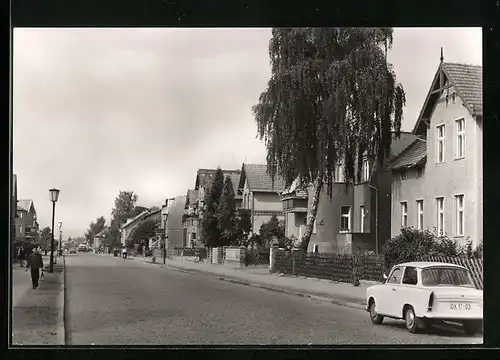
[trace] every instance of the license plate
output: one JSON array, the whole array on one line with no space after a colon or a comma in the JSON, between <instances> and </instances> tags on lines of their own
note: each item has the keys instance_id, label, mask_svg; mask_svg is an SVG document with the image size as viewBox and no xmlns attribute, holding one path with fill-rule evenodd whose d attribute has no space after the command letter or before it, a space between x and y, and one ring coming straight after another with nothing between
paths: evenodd
<instances>
[{"instance_id":1,"label":"license plate","mask_svg":"<svg viewBox=\"0 0 500 360\"><path fill-rule=\"evenodd\" d=\"M450 305L450 309L453 310L471 310L471 304L465 303L453 303L451 304Z\"/></svg>"}]
</instances>

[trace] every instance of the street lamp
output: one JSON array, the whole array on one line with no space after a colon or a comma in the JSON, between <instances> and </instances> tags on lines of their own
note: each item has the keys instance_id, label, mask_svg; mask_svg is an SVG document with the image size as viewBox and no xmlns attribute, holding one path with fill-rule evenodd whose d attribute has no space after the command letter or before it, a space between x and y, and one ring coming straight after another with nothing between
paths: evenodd
<instances>
[{"instance_id":1,"label":"street lamp","mask_svg":"<svg viewBox=\"0 0 500 360\"><path fill-rule=\"evenodd\" d=\"M62 256L62 223L63 225L62 221L60 221L58 222L59 228L59 249L58 256Z\"/></svg>"},{"instance_id":2,"label":"street lamp","mask_svg":"<svg viewBox=\"0 0 500 360\"><path fill-rule=\"evenodd\" d=\"M60 190L53 188L54 189L49 189L50 199L52 203L52 224L51 245L51 251L50 255L49 272L53 274L54 256L54 231L55 209L55 204L57 201L59 196L59 192Z\"/></svg>"},{"instance_id":3,"label":"street lamp","mask_svg":"<svg viewBox=\"0 0 500 360\"><path fill-rule=\"evenodd\" d=\"M167 252L166 245L166 239L165 235L166 231L166 226L168 214L167 213L163 213L162 215L163 219L163 227L164 227L162 235L163 241L163 264L166 264L166 250Z\"/></svg>"}]
</instances>

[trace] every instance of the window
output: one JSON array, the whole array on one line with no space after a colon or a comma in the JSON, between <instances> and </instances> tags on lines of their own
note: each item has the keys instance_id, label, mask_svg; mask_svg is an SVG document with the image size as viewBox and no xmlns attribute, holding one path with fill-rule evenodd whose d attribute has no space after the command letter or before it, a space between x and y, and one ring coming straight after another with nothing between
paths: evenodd
<instances>
[{"instance_id":1,"label":"window","mask_svg":"<svg viewBox=\"0 0 500 360\"><path fill-rule=\"evenodd\" d=\"M363 172L362 181L369 181L370 175L370 168L369 163L367 158L365 158L363 159L362 170Z\"/></svg>"},{"instance_id":2,"label":"window","mask_svg":"<svg viewBox=\"0 0 500 360\"><path fill-rule=\"evenodd\" d=\"M418 279L417 275L417 271L415 267L406 267L403 278L403 284L410 285L417 285Z\"/></svg>"},{"instance_id":3,"label":"window","mask_svg":"<svg viewBox=\"0 0 500 360\"><path fill-rule=\"evenodd\" d=\"M408 202L401 202L401 227L406 228L408 224L407 203Z\"/></svg>"},{"instance_id":4,"label":"window","mask_svg":"<svg viewBox=\"0 0 500 360\"><path fill-rule=\"evenodd\" d=\"M22 218L23 220L24 214L22 211L18 213L20 215L18 216L21 220Z\"/></svg>"},{"instance_id":5,"label":"window","mask_svg":"<svg viewBox=\"0 0 500 360\"><path fill-rule=\"evenodd\" d=\"M406 180L407 178L407 170L402 170L400 174L401 180Z\"/></svg>"},{"instance_id":6,"label":"window","mask_svg":"<svg viewBox=\"0 0 500 360\"><path fill-rule=\"evenodd\" d=\"M402 274L403 274L402 269L398 267L399 268L395 268L390 275L387 281L387 283L395 284L399 284L401 282Z\"/></svg>"},{"instance_id":7,"label":"window","mask_svg":"<svg viewBox=\"0 0 500 360\"><path fill-rule=\"evenodd\" d=\"M350 230L350 210L351 210L350 206L341 206L341 211L340 230L342 232L349 232Z\"/></svg>"},{"instance_id":8,"label":"window","mask_svg":"<svg viewBox=\"0 0 500 360\"><path fill-rule=\"evenodd\" d=\"M423 176L424 174L424 167L418 167L416 170L416 174L417 178L419 178Z\"/></svg>"},{"instance_id":9,"label":"window","mask_svg":"<svg viewBox=\"0 0 500 360\"><path fill-rule=\"evenodd\" d=\"M192 240L196 240L197 236L196 237L196 233L192 233L191 236Z\"/></svg>"},{"instance_id":10,"label":"window","mask_svg":"<svg viewBox=\"0 0 500 360\"><path fill-rule=\"evenodd\" d=\"M456 213L456 236L464 236L464 196L463 194L461 195L455 195Z\"/></svg>"},{"instance_id":11,"label":"window","mask_svg":"<svg viewBox=\"0 0 500 360\"><path fill-rule=\"evenodd\" d=\"M312 233L315 234L317 233L317 220L316 217L313 224L313 228Z\"/></svg>"},{"instance_id":12,"label":"window","mask_svg":"<svg viewBox=\"0 0 500 360\"><path fill-rule=\"evenodd\" d=\"M445 152L445 125L440 125L438 126L437 127L437 162L440 163L444 162Z\"/></svg>"},{"instance_id":13,"label":"window","mask_svg":"<svg viewBox=\"0 0 500 360\"><path fill-rule=\"evenodd\" d=\"M424 215L423 210L424 212L424 207L423 200L417 200L417 229L419 230L423 230Z\"/></svg>"},{"instance_id":14,"label":"window","mask_svg":"<svg viewBox=\"0 0 500 360\"><path fill-rule=\"evenodd\" d=\"M464 158L465 156L465 120L466 119L463 118L456 120L456 129L457 133L456 142L456 157L457 159Z\"/></svg>"},{"instance_id":15,"label":"window","mask_svg":"<svg viewBox=\"0 0 500 360\"><path fill-rule=\"evenodd\" d=\"M19 233L22 234L24 233L24 230L23 225L20 225L19 228Z\"/></svg>"},{"instance_id":16,"label":"window","mask_svg":"<svg viewBox=\"0 0 500 360\"><path fill-rule=\"evenodd\" d=\"M364 205L361 205L360 208L360 232L364 232L364 226L365 210Z\"/></svg>"},{"instance_id":17,"label":"window","mask_svg":"<svg viewBox=\"0 0 500 360\"><path fill-rule=\"evenodd\" d=\"M337 182L341 183L345 181L344 176L344 167L342 164L338 164L336 168L335 169L335 182Z\"/></svg>"},{"instance_id":18,"label":"window","mask_svg":"<svg viewBox=\"0 0 500 360\"><path fill-rule=\"evenodd\" d=\"M317 254L318 252L319 254L319 248L317 244L313 244L313 252Z\"/></svg>"},{"instance_id":19,"label":"window","mask_svg":"<svg viewBox=\"0 0 500 360\"><path fill-rule=\"evenodd\" d=\"M444 234L444 197L438 197L440 198L436 198L436 205L437 225L437 231L439 236L443 236Z\"/></svg>"}]
</instances>

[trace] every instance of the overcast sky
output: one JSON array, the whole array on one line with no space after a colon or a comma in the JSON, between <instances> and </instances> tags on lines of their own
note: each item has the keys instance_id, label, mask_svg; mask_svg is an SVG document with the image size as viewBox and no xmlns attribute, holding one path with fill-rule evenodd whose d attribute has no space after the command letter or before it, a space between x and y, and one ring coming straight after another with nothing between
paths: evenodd
<instances>
[{"instance_id":1,"label":"overcast sky","mask_svg":"<svg viewBox=\"0 0 500 360\"><path fill-rule=\"evenodd\" d=\"M82 235L90 222L103 214L108 220L115 197L120 190L134 190L139 196L138 204L145 206L160 205L166 197L184 195L188 187L193 189L197 168L240 168L243 161L265 164L265 146L256 136L256 126L251 111L270 76L268 45L271 29L60 29L15 28L14 33L14 63L13 76L14 172L18 175L18 199L33 199L41 227L49 226L51 217L48 189L54 187L62 190L56 208L56 221L63 221L64 237ZM482 32L480 28L397 28L394 34L394 45L388 56L395 68L397 78L405 87L407 103L404 113L403 130L411 131L439 63L440 47L444 48L445 61L482 65Z\"/></svg>"}]
</instances>

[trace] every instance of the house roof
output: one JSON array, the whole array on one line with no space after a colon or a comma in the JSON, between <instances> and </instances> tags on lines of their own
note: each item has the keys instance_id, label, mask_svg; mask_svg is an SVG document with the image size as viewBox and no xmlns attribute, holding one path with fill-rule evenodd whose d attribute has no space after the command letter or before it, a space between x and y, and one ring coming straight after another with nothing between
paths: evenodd
<instances>
[{"instance_id":1,"label":"house roof","mask_svg":"<svg viewBox=\"0 0 500 360\"><path fill-rule=\"evenodd\" d=\"M387 159L386 158L386 163L390 161L396 157L400 154L418 138L416 135L411 132L400 132L400 137L396 138L393 132L393 137L391 142L390 153Z\"/></svg>"},{"instance_id":2,"label":"house roof","mask_svg":"<svg viewBox=\"0 0 500 360\"><path fill-rule=\"evenodd\" d=\"M400 154L387 164L388 169L394 170L413 167L424 162L426 159L426 141L419 138L417 138L414 142L400 153Z\"/></svg>"},{"instance_id":3,"label":"house roof","mask_svg":"<svg viewBox=\"0 0 500 360\"><path fill-rule=\"evenodd\" d=\"M282 198L293 196L294 197L302 198L306 198L308 197L307 186L301 183L299 179L300 178L296 178L289 187L284 188L282 192L280 194Z\"/></svg>"},{"instance_id":4,"label":"house roof","mask_svg":"<svg viewBox=\"0 0 500 360\"><path fill-rule=\"evenodd\" d=\"M127 220L127 222L121 226L122 229L126 228L131 225L138 220L145 217L150 214L149 210L145 210L133 218Z\"/></svg>"},{"instance_id":5,"label":"house roof","mask_svg":"<svg viewBox=\"0 0 500 360\"><path fill-rule=\"evenodd\" d=\"M149 214L144 217L144 219L146 219L156 215L160 215L161 211L161 209L159 209L154 211L153 211L149 213Z\"/></svg>"},{"instance_id":6,"label":"house roof","mask_svg":"<svg viewBox=\"0 0 500 360\"><path fill-rule=\"evenodd\" d=\"M232 182L234 194L235 194L235 199L241 199L243 195L239 194L239 185L241 174L239 171L237 174L232 174L226 175L230 177Z\"/></svg>"},{"instance_id":7,"label":"house roof","mask_svg":"<svg viewBox=\"0 0 500 360\"><path fill-rule=\"evenodd\" d=\"M243 189L245 181L247 179L249 188L251 191L264 192L278 192L282 191L285 187L285 183L282 178L276 177L273 185L271 177L267 174L267 165L257 164L243 164L239 183L239 187Z\"/></svg>"},{"instance_id":8,"label":"house roof","mask_svg":"<svg viewBox=\"0 0 500 360\"><path fill-rule=\"evenodd\" d=\"M95 235L94 237L104 237L108 230L108 229L106 226L102 231Z\"/></svg>"},{"instance_id":9,"label":"house roof","mask_svg":"<svg viewBox=\"0 0 500 360\"><path fill-rule=\"evenodd\" d=\"M415 134L422 130L422 126L423 120L430 117L434 108L434 105L441 95L437 91L440 87L440 74L443 74L447 84L453 86L458 96L462 101L464 105L472 116L482 116L482 66L456 63L451 63L441 62L436 72L430 87L418 118L413 131Z\"/></svg>"},{"instance_id":10,"label":"house roof","mask_svg":"<svg viewBox=\"0 0 500 360\"><path fill-rule=\"evenodd\" d=\"M33 207L33 201L28 199L29 200L18 200L17 207L18 211L19 210L29 211L31 207L32 205Z\"/></svg>"},{"instance_id":11,"label":"house roof","mask_svg":"<svg viewBox=\"0 0 500 360\"><path fill-rule=\"evenodd\" d=\"M196 180L195 185L195 190L199 190L201 188L199 187L206 189L210 189L211 186L216 173L217 169L199 169L197 172ZM222 170L223 176L239 174L241 172L238 170Z\"/></svg>"}]
</instances>

